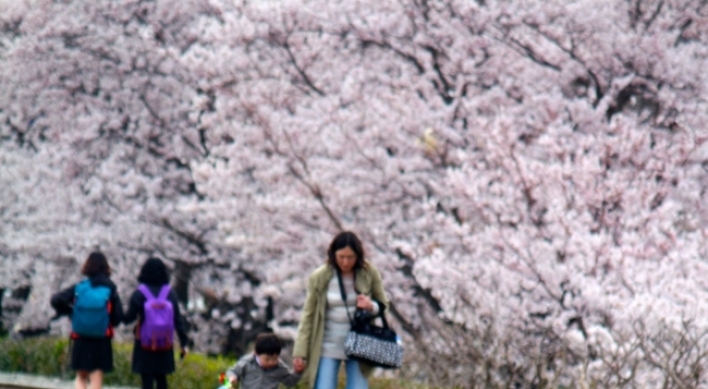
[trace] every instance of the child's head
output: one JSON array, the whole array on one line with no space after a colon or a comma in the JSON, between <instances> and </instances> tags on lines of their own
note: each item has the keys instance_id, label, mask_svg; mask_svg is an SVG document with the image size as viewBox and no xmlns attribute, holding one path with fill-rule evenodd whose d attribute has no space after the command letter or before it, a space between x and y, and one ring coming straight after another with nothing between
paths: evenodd
<instances>
[{"instance_id":1,"label":"child's head","mask_svg":"<svg viewBox=\"0 0 708 389\"><path fill-rule=\"evenodd\" d=\"M277 366L279 361L279 356L282 349L282 344L279 338L273 333L262 333L257 336L255 344L255 353L262 368L271 368Z\"/></svg>"},{"instance_id":2,"label":"child's head","mask_svg":"<svg viewBox=\"0 0 708 389\"><path fill-rule=\"evenodd\" d=\"M86 276L90 277L95 276L100 274L109 275L111 274L111 270L106 258L104 254L100 252L92 252L86 260L82 268L81 273Z\"/></svg>"}]
</instances>

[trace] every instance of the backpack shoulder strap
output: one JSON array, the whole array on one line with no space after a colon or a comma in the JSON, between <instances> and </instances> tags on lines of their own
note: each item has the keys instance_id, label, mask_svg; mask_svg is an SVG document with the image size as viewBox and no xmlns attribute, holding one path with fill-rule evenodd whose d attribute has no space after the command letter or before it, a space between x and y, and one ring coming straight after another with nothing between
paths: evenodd
<instances>
[{"instance_id":1,"label":"backpack shoulder strap","mask_svg":"<svg viewBox=\"0 0 708 389\"><path fill-rule=\"evenodd\" d=\"M140 284L137 289L145 296L146 300L150 301L156 299L145 284Z\"/></svg>"},{"instance_id":2,"label":"backpack shoulder strap","mask_svg":"<svg viewBox=\"0 0 708 389\"><path fill-rule=\"evenodd\" d=\"M168 298L168 296L171 289L169 284L166 284L161 287L159 294L157 298L157 299L161 301L169 299Z\"/></svg>"},{"instance_id":3,"label":"backpack shoulder strap","mask_svg":"<svg viewBox=\"0 0 708 389\"><path fill-rule=\"evenodd\" d=\"M74 287L75 293L77 289L80 289L85 288L90 286L90 280L87 278L86 278L76 284L75 285Z\"/></svg>"}]
</instances>

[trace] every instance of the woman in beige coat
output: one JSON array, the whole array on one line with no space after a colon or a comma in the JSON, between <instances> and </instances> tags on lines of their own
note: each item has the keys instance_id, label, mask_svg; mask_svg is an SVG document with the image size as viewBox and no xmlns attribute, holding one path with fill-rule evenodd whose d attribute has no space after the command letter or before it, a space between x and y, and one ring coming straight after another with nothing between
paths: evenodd
<instances>
[{"instance_id":1,"label":"woman in beige coat","mask_svg":"<svg viewBox=\"0 0 708 389\"><path fill-rule=\"evenodd\" d=\"M388 301L384 291L379 271L366 260L361 242L353 232L342 232L335 237L329 246L327 263L319 267L310 275L307 288L307 294L293 351L295 371L305 370L302 380L312 389L335 389L340 365L344 361L347 375L346 389L367 389L369 376L373 367L352 359L348 359L344 353L344 340L350 328L349 317L353 317L355 308L366 310L375 315L386 309ZM340 271L342 285L346 291L347 301L343 301L337 274Z\"/></svg>"}]
</instances>

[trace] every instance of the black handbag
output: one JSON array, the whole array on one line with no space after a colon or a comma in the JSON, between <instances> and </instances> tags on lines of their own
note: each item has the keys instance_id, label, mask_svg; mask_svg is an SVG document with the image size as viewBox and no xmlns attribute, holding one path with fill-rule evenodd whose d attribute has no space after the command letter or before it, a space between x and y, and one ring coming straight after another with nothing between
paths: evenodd
<instances>
[{"instance_id":1,"label":"black handbag","mask_svg":"<svg viewBox=\"0 0 708 389\"><path fill-rule=\"evenodd\" d=\"M375 316L364 310L356 309L353 319L349 314L346 296L340 272L337 268L337 273L340 290L347 312L351 326L345 341L344 350L348 358L357 360L375 366L387 369L401 368L402 363L403 349L398 340L398 335L389 327L385 317L383 304L374 300L379 305L379 314ZM381 318L383 327L376 326L373 321L377 316Z\"/></svg>"}]
</instances>

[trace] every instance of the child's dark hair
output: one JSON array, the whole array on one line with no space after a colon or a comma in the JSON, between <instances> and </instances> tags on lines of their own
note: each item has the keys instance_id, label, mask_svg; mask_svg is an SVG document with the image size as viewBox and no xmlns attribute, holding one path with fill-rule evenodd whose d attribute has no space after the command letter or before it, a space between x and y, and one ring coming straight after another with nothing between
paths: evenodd
<instances>
[{"instance_id":1,"label":"child's dark hair","mask_svg":"<svg viewBox=\"0 0 708 389\"><path fill-rule=\"evenodd\" d=\"M141 268L137 281L143 284L159 286L169 284L170 280L167 268L162 260L154 257L149 257Z\"/></svg>"},{"instance_id":2,"label":"child's dark hair","mask_svg":"<svg viewBox=\"0 0 708 389\"><path fill-rule=\"evenodd\" d=\"M100 274L109 275L111 274L111 270L106 258L104 254L100 252L92 252L86 260L83 265L81 270L81 274L90 277L95 276Z\"/></svg>"},{"instance_id":3,"label":"child's dark hair","mask_svg":"<svg viewBox=\"0 0 708 389\"><path fill-rule=\"evenodd\" d=\"M255 350L256 354L263 355L280 355L282 348L282 343L278 336L273 333L261 333L256 337L255 346Z\"/></svg>"}]
</instances>

